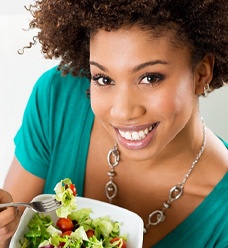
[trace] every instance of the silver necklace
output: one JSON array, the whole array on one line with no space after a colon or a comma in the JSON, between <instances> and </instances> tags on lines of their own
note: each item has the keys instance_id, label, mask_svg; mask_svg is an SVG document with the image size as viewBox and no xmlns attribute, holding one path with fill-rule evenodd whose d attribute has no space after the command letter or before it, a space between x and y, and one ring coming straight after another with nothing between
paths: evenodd
<instances>
[{"instance_id":1,"label":"silver necklace","mask_svg":"<svg viewBox=\"0 0 228 248\"><path fill-rule=\"evenodd\" d=\"M169 192L169 196L167 201L163 203L163 207L159 210L152 211L149 215L148 218L148 222L145 226L144 229L144 233L146 233L148 228L151 226L153 226L157 225L165 220L165 212L170 206L172 202L178 199L182 196L184 190L184 186L187 180L191 174L196 165L204 151L206 143L206 135L205 124L202 118L201 119L203 126L203 140L202 145L195 159L191 165L190 168L183 178L182 182L179 183L171 188ZM108 173L109 179L105 187L106 198L107 197L109 201L109 203L112 203L112 201L116 196L118 192L118 188L115 182L114 183L114 178L116 174L115 172L115 168L119 163L120 157L120 153L117 147L117 143L109 152L107 156L107 159L110 169Z\"/></svg>"}]
</instances>

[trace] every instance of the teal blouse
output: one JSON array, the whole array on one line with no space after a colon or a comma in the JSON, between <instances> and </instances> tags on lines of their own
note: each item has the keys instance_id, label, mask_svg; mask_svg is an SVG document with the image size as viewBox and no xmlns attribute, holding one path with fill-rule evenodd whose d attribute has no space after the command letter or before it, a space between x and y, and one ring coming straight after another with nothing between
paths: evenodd
<instances>
[{"instance_id":1,"label":"teal blouse","mask_svg":"<svg viewBox=\"0 0 228 248\"><path fill-rule=\"evenodd\" d=\"M162 240L156 244L153 248L207 248L224 248L228 247L228 183L228 173L226 173L222 180L218 183L214 189L194 211L178 226L171 232Z\"/></svg>"},{"instance_id":2,"label":"teal blouse","mask_svg":"<svg viewBox=\"0 0 228 248\"><path fill-rule=\"evenodd\" d=\"M75 183L77 190L79 196L83 196L83 192L85 172L85 167L90 139L90 135L93 123L94 116L90 106L90 101L86 94L86 90L90 87L88 79L84 78L76 78L70 75L62 77L60 72L53 68L42 75L34 87L24 113L22 125L15 138L16 149L15 150L15 155L23 167L31 173L46 180L45 184L44 193L54 193L53 189L58 182L65 178L70 178Z\"/></svg>"},{"instance_id":3,"label":"teal blouse","mask_svg":"<svg viewBox=\"0 0 228 248\"><path fill-rule=\"evenodd\" d=\"M85 78L80 78L69 75L62 77L60 72L53 68L42 75L35 85L25 110L22 124L15 138L15 155L20 163L26 170L35 175L45 179L45 184L44 193L54 193L53 189L60 180L69 177L75 183L79 197L83 195L84 181L87 155L90 141L90 135L94 118L90 105L90 100L86 95L86 91L89 87L89 81ZM223 248L228 247L228 172L224 177L194 212L162 240L155 245L154 248L201 248L205 247L210 248L214 247L219 248Z\"/></svg>"}]
</instances>

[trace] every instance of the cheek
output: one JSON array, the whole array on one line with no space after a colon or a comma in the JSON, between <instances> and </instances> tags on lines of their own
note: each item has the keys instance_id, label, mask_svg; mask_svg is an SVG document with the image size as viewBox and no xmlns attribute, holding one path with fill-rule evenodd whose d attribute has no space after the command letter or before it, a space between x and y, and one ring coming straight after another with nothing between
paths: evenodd
<instances>
[{"instance_id":1,"label":"cheek","mask_svg":"<svg viewBox=\"0 0 228 248\"><path fill-rule=\"evenodd\" d=\"M90 93L91 103L91 107L94 113L98 118L103 116L107 116L107 113L110 107L110 98L109 101L105 94L103 94L99 93L99 89L96 89L96 86L91 86Z\"/></svg>"},{"instance_id":2,"label":"cheek","mask_svg":"<svg viewBox=\"0 0 228 248\"><path fill-rule=\"evenodd\" d=\"M194 97L193 91L190 85L188 86L184 83L182 87L181 83L180 86L175 88L172 88L168 89L161 94L163 95L158 95L154 100L154 104L161 115L172 118L176 117L178 114L183 113L187 115L191 112L194 105L195 98Z\"/></svg>"}]
</instances>

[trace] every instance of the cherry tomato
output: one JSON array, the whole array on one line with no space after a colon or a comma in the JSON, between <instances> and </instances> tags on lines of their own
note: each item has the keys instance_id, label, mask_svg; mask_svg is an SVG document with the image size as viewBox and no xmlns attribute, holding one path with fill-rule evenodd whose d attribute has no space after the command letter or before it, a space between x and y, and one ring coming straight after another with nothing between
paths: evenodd
<instances>
[{"instance_id":1,"label":"cherry tomato","mask_svg":"<svg viewBox=\"0 0 228 248\"><path fill-rule=\"evenodd\" d=\"M86 231L87 237L89 238L93 236L94 236L94 230L90 229Z\"/></svg>"},{"instance_id":2,"label":"cherry tomato","mask_svg":"<svg viewBox=\"0 0 228 248\"><path fill-rule=\"evenodd\" d=\"M117 237L113 238L110 242L111 244L115 242L120 240L121 239L122 240L122 244L121 246L121 241L120 244L117 246L121 248L126 248L127 247L126 242L126 241L121 238L120 237Z\"/></svg>"},{"instance_id":3,"label":"cherry tomato","mask_svg":"<svg viewBox=\"0 0 228 248\"><path fill-rule=\"evenodd\" d=\"M70 219L66 218L59 218L56 224L59 229L63 232L69 231L73 230L74 226L72 221Z\"/></svg>"},{"instance_id":4,"label":"cherry tomato","mask_svg":"<svg viewBox=\"0 0 228 248\"><path fill-rule=\"evenodd\" d=\"M61 234L61 237L66 236L70 236L72 232L71 230L67 231L66 231Z\"/></svg>"},{"instance_id":5,"label":"cherry tomato","mask_svg":"<svg viewBox=\"0 0 228 248\"><path fill-rule=\"evenodd\" d=\"M69 187L72 191L74 196L76 196L77 193L76 188L74 184L70 184Z\"/></svg>"}]
</instances>

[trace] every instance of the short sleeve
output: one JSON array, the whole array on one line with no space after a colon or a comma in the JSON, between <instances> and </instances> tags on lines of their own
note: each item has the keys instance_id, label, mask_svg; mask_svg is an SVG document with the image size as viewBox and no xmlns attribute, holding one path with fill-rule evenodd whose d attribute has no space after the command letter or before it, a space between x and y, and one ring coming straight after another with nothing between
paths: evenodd
<instances>
[{"instance_id":1,"label":"short sleeve","mask_svg":"<svg viewBox=\"0 0 228 248\"><path fill-rule=\"evenodd\" d=\"M41 76L36 83L33 89L27 104L23 117L22 124L14 139L15 145L15 155L20 163L26 170L35 175L42 178L45 178L47 173L50 160L50 156L49 125L49 99L51 82L53 73L57 69L52 69Z\"/></svg>"},{"instance_id":2,"label":"short sleeve","mask_svg":"<svg viewBox=\"0 0 228 248\"><path fill-rule=\"evenodd\" d=\"M65 178L71 178L77 187L77 192L83 195L83 190L85 173L88 150L90 142L90 135L92 128L94 115L91 108L90 101L86 94L87 91L90 86L90 82L87 78L74 76L70 74L62 76L60 71L55 68L53 68L42 75L36 83L29 99L25 110L21 127L15 137L15 155L18 160L24 169L33 174L41 178L45 179L44 193L52 193L56 183Z\"/></svg>"}]
</instances>

